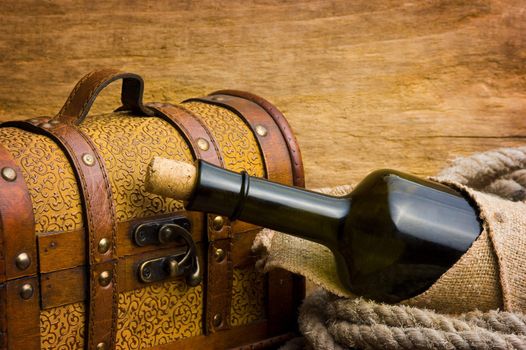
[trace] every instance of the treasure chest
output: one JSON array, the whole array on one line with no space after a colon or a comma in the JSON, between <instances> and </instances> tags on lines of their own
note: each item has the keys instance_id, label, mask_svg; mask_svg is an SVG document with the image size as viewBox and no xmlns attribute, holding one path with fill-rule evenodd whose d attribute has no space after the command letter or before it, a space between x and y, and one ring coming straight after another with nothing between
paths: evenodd
<instances>
[{"instance_id":1,"label":"treasure chest","mask_svg":"<svg viewBox=\"0 0 526 350\"><path fill-rule=\"evenodd\" d=\"M148 163L155 156L191 161L200 158L228 169L296 186L304 186L301 156L291 129L282 114L266 100L245 92L225 90L177 104L156 103L142 104L143 81L139 75L108 69L90 73L80 79L57 116L5 122L0 127L0 349L189 349L272 348L294 335L297 305L304 295L304 284L300 278L284 271L262 274L254 268L255 257L250 248L259 227L215 215L184 211L181 202L146 193L144 179ZM87 115L95 99L107 85L122 79L121 107L109 114Z\"/></svg>"}]
</instances>

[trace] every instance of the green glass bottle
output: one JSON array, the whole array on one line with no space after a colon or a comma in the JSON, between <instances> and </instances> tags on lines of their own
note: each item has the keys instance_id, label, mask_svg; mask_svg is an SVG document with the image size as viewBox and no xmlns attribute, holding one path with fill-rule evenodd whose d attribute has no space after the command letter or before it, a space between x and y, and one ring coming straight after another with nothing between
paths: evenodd
<instances>
[{"instance_id":1,"label":"green glass bottle","mask_svg":"<svg viewBox=\"0 0 526 350\"><path fill-rule=\"evenodd\" d=\"M428 288L465 253L482 230L477 211L469 200L458 192L444 185L392 170L381 170L371 173L348 195L341 197L333 197L298 188L286 186L258 178L225 170L202 161L198 161L194 180L190 181L185 195L174 196L185 200L187 209L223 215L233 220L238 219L323 244L333 252L341 281L354 294L385 302L397 302L419 294ZM172 184L181 180L174 176Z\"/></svg>"}]
</instances>

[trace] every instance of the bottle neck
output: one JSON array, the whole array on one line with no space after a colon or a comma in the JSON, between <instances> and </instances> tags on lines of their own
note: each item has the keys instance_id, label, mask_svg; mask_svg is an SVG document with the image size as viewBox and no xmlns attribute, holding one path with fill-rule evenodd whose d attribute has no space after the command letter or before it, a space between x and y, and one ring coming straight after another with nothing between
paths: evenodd
<instances>
[{"instance_id":1,"label":"bottle neck","mask_svg":"<svg viewBox=\"0 0 526 350\"><path fill-rule=\"evenodd\" d=\"M185 207L189 210L196 210L223 215L233 219L238 219L264 227L287 233L319 243L323 244L332 249L337 245L337 237L343 226L344 220L350 209L350 198L336 198L294 187L290 187L242 174L231 172L204 162L197 162L199 167L196 187Z\"/></svg>"}]
</instances>

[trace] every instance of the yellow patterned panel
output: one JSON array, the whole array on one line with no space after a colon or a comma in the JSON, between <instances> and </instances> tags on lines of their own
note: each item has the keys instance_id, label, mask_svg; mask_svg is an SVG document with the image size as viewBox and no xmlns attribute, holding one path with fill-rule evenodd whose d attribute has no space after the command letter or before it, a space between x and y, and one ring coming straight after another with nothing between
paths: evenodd
<instances>
[{"instance_id":1,"label":"yellow patterned panel","mask_svg":"<svg viewBox=\"0 0 526 350\"><path fill-rule=\"evenodd\" d=\"M192 288L187 286L184 280L170 282L149 286L145 288L130 291L119 294L117 341L116 349L122 350L141 349L171 342L184 338L197 336L202 334L202 324L203 304L202 285ZM84 342L84 303L77 303L42 311L40 316L41 328L41 348L45 350L60 349L67 350L82 349Z\"/></svg>"},{"instance_id":2,"label":"yellow patterned panel","mask_svg":"<svg viewBox=\"0 0 526 350\"><path fill-rule=\"evenodd\" d=\"M249 265L245 267L233 269L233 290L231 310L231 326L242 326L265 318L265 275L257 271L254 266Z\"/></svg>"},{"instance_id":3,"label":"yellow patterned panel","mask_svg":"<svg viewBox=\"0 0 526 350\"><path fill-rule=\"evenodd\" d=\"M82 212L79 191L73 171L66 157L56 144L47 137L30 133L16 128L0 128L0 142L13 156L20 166L31 197L36 224L35 228L37 233L59 231L71 231L82 227Z\"/></svg>"},{"instance_id":4,"label":"yellow patterned panel","mask_svg":"<svg viewBox=\"0 0 526 350\"><path fill-rule=\"evenodd\" d=\"M180 202L154 195L145 192L143 184L147 165L154 156L160 156L191 161L192 157L189 147L175 128L159 118L133 117L122 113L114 113L105 115L89 116L80 127L93 141L104 159L109 175L115 202L117 218L118 222L174 211L182 208ZM0 133L0 141L13 155L21 166L32 198L35 214L37 233L60 231L71 231L82 227L82 216L79 193L74 174L66 157L56 144L47 137L30 133L14 128L1 128ZM237 115L224 108L203 103L191 102L184 106L198 114L217 140L227 169L238 171L246 170L250 175L264 176L263 163L256 140L251 131Z\"/></svg>"},{"instance_id":5,"label":"yellow patterned panel","mask_svg":"<svg viewBox=\"0 0 526 350\"><path fill-rule=\"evenodd\" d=\"M117 342L117 349L124 350L144 348L175 341L183 338L192 337L202 334L203 297L202 286L191 288L187 286L183 279L121 293L119 296ZM46 350L57 349L71 350L82 348L84 332L84 306L82 302L41 311L41 347ZM245 325L265 318L265 275L258 273L253 266L233 269L233 289L231 315L231 325L235 327Z\"/></svg>"},{"instance_id":6,"label":"yellow patterned panel","mask_svg":"<svg viewBox=\"0 0 526 350\"><path fill-rule=\"evenodd\" d=\"M40 316L41 340L41 349L56 349L65 350L82 349L84 342L84 309L85 311L84 303L76 303L47 310L42 310Z\"/></svg>"},{"instance_id":7,"label":"yellow patterned panel","mask_svg":"<svg viewBox=\"0 0 526 350\"><path fill-rule=\"evenodd\" d=\"M119 316L117 336L117 349L140 349L171 342L184 338L202 335L203 294L201 285L193 288L187 286L184 280L178 280L131 291L120 294L119 299Z\"/></svg>"},{"instance_id":8,"label":"yellow patterned panel","mask_svg":"<svg viewBox=\"0 0 526 350\"><path fill-rule=\"evenodd\" d=\"M192 157L189 147L175 128L159 118L147 117L135 117L120 113L107 115L89 116L81 126L82 131L89 135L97 147L105 162L112 188L115 204L117 221L124 221L136 218L145 217L168 212L172 212L182 208L181 202L148 193L144 190L144 180L148 164L154 156L159 156L182 160L192 161Z\"/></svg>"},{"instance_id":9,"label":"yellow patterned panel","mask_svg":"<svg viewBox=\"0 0 526 350\"><path fill-rule=\"evenodd\" d=\"M104 159L108 171L114 198L118 222L174 211L181 208L181 202L145 193L143 183L147 165L154 156L160 156L191 161L192 157L189 147L176 129L163 120L156 118L132 117L120 112L107 115L89 116L79 128L92 139ZM34 206L37 232L71 231L82 228L82 211L77 183L70 165L63 153L49 138L13 128L1 128L0 133L0 142L10 151L21 166ZM136 349L148 347L202 334L203 298L203 287L190 288L181 280L121 293L119 297L119 315L117 335L117 349ZM200 116L218 141L227 168L236 171L246 170L251 175L264 176L264 167L256 140L248 127L233 113L223 108L201 103L189 103L185 105ZM83 347L84 317L84 303L78 303L41 311L42 349L77 349ZM264 318L265 285L263 276L257 273L252 268L234 269L232 313L232 326L239 326Z\"/></svg>"},{"instance_id":10,"label":"yellow patterned panel","mask_svg":"<svg viewBox=\"0 0 526 350\"><path fill-rule=\"evenodd\" d=\"M224 108L206 103L196 102L189 102L184 104L184 107L198 115L211 132L218 143L227 169L238 172L245 170L249 175L261 177L265 176L264 166L257 142L250 128L234 113Z\"/></svg>"}]
</instances>

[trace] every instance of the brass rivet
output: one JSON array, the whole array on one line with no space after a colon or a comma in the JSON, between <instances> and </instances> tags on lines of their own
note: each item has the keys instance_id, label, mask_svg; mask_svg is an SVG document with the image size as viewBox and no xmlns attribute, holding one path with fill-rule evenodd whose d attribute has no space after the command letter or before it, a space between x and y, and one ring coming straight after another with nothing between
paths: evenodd
<instances>
[{"instance_id":1,"label":"brass rivet","mask_svg":"<svg viewBox=\"0 0 526 350\"><path fill-rule=\"evenodd\" d=\"M60 124L60 121L55 119L52 120L48 122L52 125L56 125Z\"/></svg>"},{"instance_id":2,"label":"brass rivet","mask_svg":"<svg viewBox=\"0 0 526 350\"><path fill-rule=\"evenodd\" d=\"M4 180L11 182L15 181L17 177L17 175L16 171L12 168L8 167L4 167L1 171L1 175Z\"/></svg>"},{"instance_id":3,"label":"brass rivet","mask_svg":"<svg viewBox=\"0 0 526 350\"><path fill-rule=\"evenodd\" d=\"M30 119L29 122L35 124L40 122L40 120L38 119Z\"/></svg>"},{"instance_id":4,"label":"brass rivet","mask_svg":"<svg viewBox=\"0 0 526 350\"><path fill-rule=\"evenodd\" d=\"M103 287L105 287L109 285L111 281L111 273L108 271L103 271L99 276L98 280L100 285Z\"/></svg>"},{"instance_id":5,"label":"brass rivet","mask_svg":"<svg viewBox=\"0 0 526 350\"><path fill-rule=\"evenodd\" d=\"M103 342L101 342L97 344L96 349L97 350L106 350L106 344Z\"/></svg>"},{"instance_id":6,"label":"brass rivet","mask_svg":"<svg viewBox=\"0 0 526 350\"><path fill-rule=\"evenodd\" d=\"M22 270L26 270L31 264L31 260L29 255L26 253L25 252L18 254L18 255L15 259L15 263L18 269Z\"/></svg>"},{"instance_id":7,"label":"brass rivet","mask_svg":"<svg viewBox=\"0 0 526 350\"><path fill-rule=\"evenodd\" d=\"M108 239L104 238L103 238L99 241L98 245L98 249L99 253L104 254L108 251L110 247L110 243Z\"/></svg>"},{"instance_id":8,"label":"brass rivet","mask_svg":"<svg viewBox=\"0 0 526 350\"><path fill-rule=\"evenodd\" d=\"M214 251L214 256L217 262L219 263L223 261L226 255L224 250L220 248L219 248Z\"/></svg>"},{"instance_id":9,"label":"brass rivet","mask_svg":"<svg viewBox=\"0 0 526 350\"><path fill-rule=\"evenodd\" d=\"M222 216L217 216L213 218L212 225L214 229L214 230L218 231L222 229L224 224L224 220Z\"/></svg>"},{"instance_id":10,"label":"brass rivet","mask_svg":"<svg viewBox=\"0 0 526 350\"><path fill-rule=\"evenodd\" d=\"M212 322L213 320L213 326L217 328L217 327L221 326L222 322L222 315L220 314L215 314L213 317Z\"/></svg>"},{"instance_id":11,"label":"brass rivet","mask_svg":"<svg viewBox=\"0 0 526 350\"><path fill-rule=\"evenodd\" d=\"M31 298L33 296L34 292L33 286L30 284L28 283L21 286L20 295L22 299L27 300Z\"/></svg>"},{"instance_id":12,"label":"brass rivet","mask_svg":"<svg viewBox=\"0 0 526 350\"><path fill-rule=\"evenodd\" d=\"M89 166L93 166L95 162L94 156L88 153L84 153L82 157L82 161L83 161L85 165Z\"/></svg>"},{"instance_id":13,"label":"brass rivet","mask_svg":"<svg viewBox=\"0 0 526 350\"><path fill-rule=\"evenodd\" d=\"M159 231L158 236L159 242L163 244L170 243L168 242L173 241L175 233L176 233L174 229L173 228L169 226L165 226Z\"/></svg>"},{"instance_id":14,"label":"brass rivet","mask_svg":"<svg viewBox=\"0 0 526 350\"><path fill-rule=\"evenodd\" d=\"M197 143L198 146L201 150L206 151L209 149L209 142L206 140L202 138L198 138Z\"/></svg>"},{"instance_id":15,"label":"brass rivet","mask_svg":"<svg viewBox=\"0 0 526 350\"><path fill-rule=\"evenodd\" d=\"M267 135L268 131L263 125L256 125L255 130L258 135L263 137Z\"/></svg>"},{"instance_id":16,"label":"brass rivet","mask_svg":"<svg viewBox=\"0 0 526 350\"><path fill-rule=\"evenodd\" d=\"M46 122L44 123L39 124L40 127L47 129L51 128L53 126L50 123Z\"/></svg>"}]
</instances>

